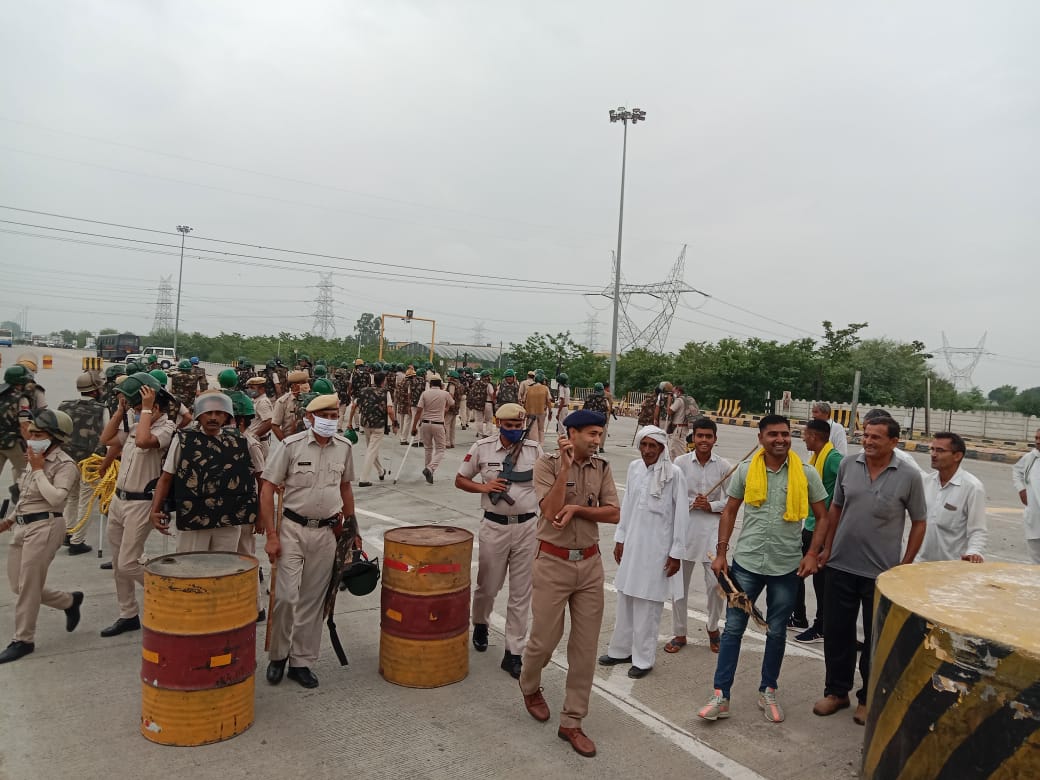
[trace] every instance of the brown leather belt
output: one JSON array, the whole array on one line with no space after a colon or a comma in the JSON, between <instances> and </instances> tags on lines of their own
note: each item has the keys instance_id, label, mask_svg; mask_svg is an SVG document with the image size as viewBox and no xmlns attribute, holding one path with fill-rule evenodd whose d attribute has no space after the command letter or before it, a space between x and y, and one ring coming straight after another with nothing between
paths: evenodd
<instances>
[{"instance_id":1,"label":"brown leather belt","mask_svg":"<svg viewBox=\"0 0 1040 780\"><path fill-rule=\"evenodd\" d=\"M592 557L600 553L598 544L594 544L588 547L580 549L571 549L557 546L548 542L540 540L539 545L540 550L559 558L573 562L584 560Z\"/></svg>"}]
</instances>

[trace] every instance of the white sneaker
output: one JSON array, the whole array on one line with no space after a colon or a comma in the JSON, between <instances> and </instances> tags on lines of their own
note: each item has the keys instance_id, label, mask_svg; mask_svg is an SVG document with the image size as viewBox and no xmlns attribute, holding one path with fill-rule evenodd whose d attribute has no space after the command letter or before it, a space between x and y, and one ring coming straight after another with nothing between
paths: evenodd
<instances>
[{"instance_id":1,"label":"white sneaker","mask_svg":"<svg viewBox=\"0 0 1040 780\"><path fill-rule=\"evenodd\" d=\"M776 689L767 687L765 690L760 692L758 700L758 707L763 710L766 721L777 723L784 721L785 717L782 709L776 699Z\"/></svg>"},{"instance_id":2,"label":"white sneaker","mask_svg":"<svg viewBox=\"0 0 1040 780\"><path fill-rule=\"evenodd\" d=\"M720 689L715 689L712 696L707 704L698 711L698 716L704 720L713 721L730 717L729 699L724 697Z\"/></svg>"}]
</instances>

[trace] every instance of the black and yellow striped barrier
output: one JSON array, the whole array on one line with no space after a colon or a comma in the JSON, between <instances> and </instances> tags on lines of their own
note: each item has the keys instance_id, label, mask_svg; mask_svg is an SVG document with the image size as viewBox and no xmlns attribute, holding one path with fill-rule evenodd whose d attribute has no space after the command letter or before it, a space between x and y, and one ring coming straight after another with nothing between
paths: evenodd
<instances>
[{"instance_id":1,"label":"black and yellow striped barrier","mask_svg":"<svg viewBox=\"0 0 1040 780\"><path fill-rule=\"evenodd\" d=\"M716 415L723 417L737 417L740 415L741 403L739 399L720 399L716 411Z\"/></svg>"},{"instance_id":2,"label":"black and yellow striped barrier","mask_svg":"<svg viewBox=\"0 0 1040 780\"><path fill-rule=\"evenodd\" d=\"M871 666L862 777L871 780L1002 778L1040 778L1040 580L1034 566L998 563L972 564L960 561L903 565L882 574L877 580Z\"/></svg>"},{"instance_id":3,"label":"black and yellow striped barrier","mask_svg":"<svg viewBox=\"0 0 1040 780\"><path fill-rule=\"evenodd\" d=\"M99 371L103 370L103 358L94 356L95 357L82 357L82 372Z\"/></svg>"},{"instance_id":4,"label":"black and yellow striped barrier","mask_svg":"<svg viewBox=\"0 0 1040 780\"><path fill-rule=\"evenodd\" d=\"M832 409L830 419L847 429L849 428L852 414L851 409ZM860 428L860 419L857 413L855 430Z\"/></svg>"}]
</instances>

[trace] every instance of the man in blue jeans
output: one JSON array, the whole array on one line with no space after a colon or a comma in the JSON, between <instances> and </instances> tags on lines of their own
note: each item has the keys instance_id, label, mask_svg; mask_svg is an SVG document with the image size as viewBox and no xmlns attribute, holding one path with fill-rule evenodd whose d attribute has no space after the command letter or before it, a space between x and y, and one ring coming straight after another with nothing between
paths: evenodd
<instances>
[{"instance_id":1,"label":"man in blue jeans","mask_svg":"<svg viewBox=\"0 0 1040 780\"><path fill-rule=\"evenodd\" d=\"M768 629L762 666L758 705L769 722L782 722L785 716L775 696L786 643L786 628L795 606L799 579L817 571L816 555L812 550L802 557L802 521L811 510L818 523L824 519L827 493L815 468L802 462L791 450L791 433L788 418L778 415L767 415L760 420L758 437L761 447L751 459L740 464L728 487L728 500L720 519L717 551L712 567L716 575L726 571L738 588L744 591L753 603L764 589L766 594ZM714 680L714 692L708 703L697 712L700 718L711 721L729 717L730 690L735 676L742 639L750 615L741 609L729 605ZM734 551L732 567L726 562L738 509L744 504L743 526Z\"/></svg>"}]
</instances>

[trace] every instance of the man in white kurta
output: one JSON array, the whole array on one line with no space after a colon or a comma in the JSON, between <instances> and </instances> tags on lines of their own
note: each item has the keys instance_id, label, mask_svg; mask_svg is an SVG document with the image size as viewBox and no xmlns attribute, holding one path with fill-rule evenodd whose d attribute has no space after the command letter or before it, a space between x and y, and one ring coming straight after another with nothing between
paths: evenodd
<instances>
[{"instance_id":1,"label":"man in white kurta","mask_svg":"<svg viewBox=\"0 0 1040 780\"><path fill-rule=\"evenodd\" d=\"M1025 537L1032 563L1040 565L1040 428L1035 433L1036 447L1019 459L1013 467L1013 484L1024 507L1024 515Z\"/></svg>"},{"instance_id":2,"label":"man in white kurta","mask_svg":"<svg viewBox=\"0 0 1040 780\"><path fill-rule=\"evenodd\" d=\"M684 552L689 520L686 480L682 472L668 459L668 434L654 426L645 426L636 434L642 459L633 461L628 469L625 496L622 502L620 521L616 532L614 556L619 565L614 581L618 594L616 622L607 654L598 659L601 665L609 666L632 661L627 676L638 679L646 675L654 665L659 625L664 601L678 593L681 580L673 576L680 570L680 559Z\"/></svg>"},{"instance_id":3,"label":"man in white kurta","mask_svg":"<svg viewBox=\"0 0 1040 780\"><path fill-rule=\"evenodd\" d=\"M714 448L717 440L716 423L703 416L693 422L690 436L696 449L677 458L675 464L683 474L687 483L689 516L688 531L681 560L682 595L673 599L673 637L665 647L666 652L675 653L687 644L687 606L689 589L693 572L698 568L703 571L706 594L707 630L710 649L717 654L720 640L719 624L725 613L726 602L719 592L717 579L711 569L718 538L719 519L727 500L725 493L729 482L730 463L716 454Z\"/></svg>"}]
</instances>

